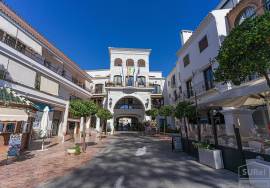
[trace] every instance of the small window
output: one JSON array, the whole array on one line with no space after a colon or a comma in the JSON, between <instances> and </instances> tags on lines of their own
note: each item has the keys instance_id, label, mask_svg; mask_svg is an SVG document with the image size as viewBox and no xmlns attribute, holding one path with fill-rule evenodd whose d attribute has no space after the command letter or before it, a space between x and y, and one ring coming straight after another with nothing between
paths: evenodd
<instances>
[{"instance_id":1,"label":"small window","mask_svg":"<svg viewBox=\"0 0 270 188\"><path fill-rule=\"evenodd\" d=\"M0 29L0 40L2 41L4 37L4 31Z\"/></svg>"},{"instance_id":2,"label":"small window","mask_svg":"<svg viewBox=\"0 0 270 188\"><path fill-rule=\"evenodd\" d=\"M192 80L191 79L187 81L186 84L187 94L187 98L189 98L193 96L194 95L193 92L192 84Z\"/></svg>"},{"instance_id":3,"label":"small window","mask_svg":"<svg viewBox=\"0 0 270 188\"><path fill-rule=\"evenodd\" d=\"M7 34L6 33L5 42L6 44L14 48L15 48L16 43L16 39L13 37Z\"/></svg>"},{"instance_id":4,"label":"small window","mask_svg":"<svg viewBox=\"0 0 270 188\"><path fill-rule=\"evenodd\" d=\"M145 66L145 61L143 59L139 59L141 60L138 60L138 67L145 67L146 65Z\"/></svg>"},{"instance_id":5,"label":"small window","mask_svg":"<svg viewBox=\"0 0 270 188\"><path fill-rule=\"evenodd\" d=\"M114 61L114 66L122 66L122 59L118 58L117 57Z\"/></svg>"},{"instance_id":6,"label":"small window","mask_svg":"<svg viewBox=\"0 0 270 188\"><path fill-rule=\"evenodd\" d=\"M96 94L100 94L103 93L103 84L96 84L95 87L95 92Z\"/></svg>"},{"instance_id":7,"label":"small window","mask_svg":"<svg viewBox=\"0 0 270 188\"><path fill-rule=\"evenodd\" d=\"M132 76L127 76L126 79L126 86L134 86L134 77Z\"/></svg>"},{"instance_id":8,"label":"small window","mask_svg":"<svg viewBox=\"0 0 270 188\"><path fill-rule=\"evenodd\" d=\"M210 67L204 70L204 76L205 86L205 90L208 90L213 88L214 86L214 84L213 73L211 65Z\"/></svg>"},{"instance_id":9,"label":"small window","mask_svg":"<svg viewBox=\"0 0 270 188\"><path fill-rule=\"evenodd\" d=\"M4 131L4 123L0 122L0 133Z\"/></svg>"},{"instance_id":10,"label":"small window","mask_svg":"<svg viewBox=\"0 0 270 188\"><path fill-rule=\"evenodd\" d=\"M199 47L200 53L204 51L208 46L208 41L207 36L204 36L199 42Z\"/></svg>"},{"instance_id":11,"label":"small window","mask_svg":"<svg viewBox=\"0 0 270 188\"><path fill-rule=\"evenodd\" d=\"M7 123L6 128L6 132L10 133L14 133L15 127L15 123Z\"/></svg>"},{"instance_id":12,"label":"small window","mask_svg":"<svg viewBox=\"0 0 270 188\"><path fill-rule=\"evenodd\" d=\"M189 54L188 54L183 58L184 66L185 68L189 63L190 65L190 61Z\"/></svg>"},{"instance_id":13,"label":"small window","mask_svg":"<svg viewBox=\"0 0 270 188\"><path fill-rule=\"evenodd\" d=\"M138 76L137 79L138 79L137 83L138 81L138 86L144 86L145 88L146 84L146 78L143 76Z\"/></svg>"},{"instance_id":14,"label":"small window","mask_svg":"<svg viewBox=\"0 0 270 188\"><path fill-rule=\"evenodd\" d=\"M134 65L134 60L132 59L128 59L126 62L126 66L129 67L133 67Z\"/></svg>"},{"instance_id":15,"label":"small window","mask_svg":"<svg viewBox=\"0 0 270 188\"><path fill-rule=\"evenodd\" d=\"M118 85L122 85L122 76L121 75L117 75L115 76L114 77L114 84Z\"/></svg>"}]
</instances>

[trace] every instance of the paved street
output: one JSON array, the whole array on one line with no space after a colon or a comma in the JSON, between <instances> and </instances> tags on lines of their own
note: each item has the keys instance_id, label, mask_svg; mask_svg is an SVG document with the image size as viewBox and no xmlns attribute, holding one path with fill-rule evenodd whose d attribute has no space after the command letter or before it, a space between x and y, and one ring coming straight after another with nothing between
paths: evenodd
<instances>
[{"instance_id":1,"label":"paved street","mask_svg":"<svg viewBox=\"0 0 270 188\"><path fill-rule=\"evenodd\" d=\"M108 188L134 188L170 188L211 187L218 188L238 187L237 179L237 175L225 170L214 170L198 163L184 153L172 153L169 141L161 140L157 138L140 136L136 133L121 133L111 138L108 142L108 146L92 160L82 168L52 182L38 186L41 188L79 188Z\"/></svg>"}]
</instances>

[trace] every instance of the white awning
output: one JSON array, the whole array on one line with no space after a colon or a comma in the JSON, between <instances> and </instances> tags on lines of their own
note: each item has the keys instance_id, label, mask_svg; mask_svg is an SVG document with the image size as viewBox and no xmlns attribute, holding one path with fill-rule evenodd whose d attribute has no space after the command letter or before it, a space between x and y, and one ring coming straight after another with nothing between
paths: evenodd
<instances>
[{"instance_id":1,"label":"white awning","mask_svg":"<svg viewBox=\"0 0 270 188\"><path fill-rule=\"evenodd\" d=\"M214 106L227 107L231 107L235 106L236 107L244 106L261 105L264 101L259 97L255 95L261 94L265 92L269 92L270 90L264 78L260 78L262 79L255 80L235 87L229 90L225 91L221 93L218 93L204 100L198 102L198 106L201 107L209 107Z\"/></svg>"},{"instance_id":2,"label":"white awning","mask_svg":"<svg viewBox=\"0 0 270 188\"><path fill-rule=\"evenodd\" d=\"M28 116L26 112L24 111L26 110L21 109L5 108L0 108L0 121L26 121L28 120Z\"/></svg>"}]
</instances>

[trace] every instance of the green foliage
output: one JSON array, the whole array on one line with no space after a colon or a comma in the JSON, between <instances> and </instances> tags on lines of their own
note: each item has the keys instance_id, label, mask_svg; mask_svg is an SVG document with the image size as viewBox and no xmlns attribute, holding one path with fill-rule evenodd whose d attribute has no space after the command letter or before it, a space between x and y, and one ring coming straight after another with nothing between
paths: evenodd
<instances>
[{"instance_id":1,"label":"green foliage","mask_svg":"<svg viewBox=\"0 0 270 188\"><path fill-rule=\"evenodd\" d=\"M82 152L81 151L80 146L78 145L76 145L73 147L69 149L74 149L75 151L75 153L73 154L78 155Z\"/></svg>"},{"instance_id":2,"label":"green foliage","mask_svg":"<svg viewBox=\"0 0 270 188\"><path fill-rule=\"evenodd\" d=\"M147 116L151 116L152 121L153 120L157 119L156 118L159 114L159 110L155 108L151 108L153 109L148 110L145 112Z\"/></svg>"},{"instance_id":3,"label":"green foliage","mask_svg":"<svg viewBox=\"0 0 270 188\"><path fill-rule=\"evenodd\" d=\"M207 143L201 142L199 142L195 143L197 142L192 142L193 146L196 148L206 149L213 150L214 148L214 147Z\"/></svg>"},{"instance_id":4,"label":"green foliage","mask_svg":"<svg viewBox=\"0 0 270 188\"><path fill-rule=\"evenodd\" d=\"M102 108L99 108L97 114L96 115L102 120L107 120L112 118L113 117L110 111L106 109Z\"/></svg>"},{"instance_id":5,"label":"green foliage","mask_svg":"<svg viewBox=\"0 0 270 188\"><path fill-rule=\"evenodd\" d=\"M79 117L86 117L90 115L93 115L97 113L97 109L98 109L96 105L93 101L85 101L77 99L76 100L72 100L70 103L70 111L72 115L78 118Z\"/></svg>"},{"instance_id":6,"label":"green foliage","mask_svg":"<svg viewBox=\"0 0 270 188\"><path fill-rule=\"evenodd\" d=\"M174 107L169 105L166 105L162 106L159 110L159 115L162 116L167 117L168 116L172 116L174 111Z\"/></svg>"},{"instance_id":7,"label":"green foliage","mask_svg":"<svg viewBox=\"0 0 270 188\"><path fill-rule=\"evenodd\" d=\"M183 101L178 103L175 110L175 114L174 114L176 118L181 119L185 117L189 119L190 120L194 120L196 117L196 108L191 102L185 101Z\"/></svg>"},{"instance_id":8,"label":"green foliage","mask_svg":"<svg viewBox=\"0 0 270 188\"><path fill-rule=\"evenodd\" d=\"M267 71L270 67L270 13L268 12L263 15L253 18L246 19L243 23L233 29L229 35L225 39L220 50L218 55L216 59L219 65L215 72L215 77L216 81L226 82L231 81L233 84L238 85L242 82L249 76L255 73L265 76L267 80L269 87L270 85L270 81L268 80L268 76Z\"/></svg>"}]
</instances>

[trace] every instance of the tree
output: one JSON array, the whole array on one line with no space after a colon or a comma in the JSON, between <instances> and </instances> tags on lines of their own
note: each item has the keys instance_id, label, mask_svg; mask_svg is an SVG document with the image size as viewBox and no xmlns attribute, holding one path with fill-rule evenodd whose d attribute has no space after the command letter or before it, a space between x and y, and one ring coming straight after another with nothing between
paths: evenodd
<instances>
[{"instance_id":1,"label":"tree","mask_svg":"<svg viewBox=\"0 0 270 188\"><path fill-rule=\"evenodd\" d=\"M147 116L151 116L152 121L153 120L157 119L156 118L159 114L159 110L155 108L151 108L153 109L148 110L145 112Z\"/></svg>"},{"instance_id":2,"label":"tree","mask_svg":"<svg viewBox=\"0 0 270 188\"><path fill-rule=\"evenodd\" d=\"M174 113L173 114L174 108L174 107L169 105L165 105L163 106L159 109L159 114L160 116L164 116L165 118L165 124L163 125L164 131L163 129L165 135L167 123L167 118L168 116L172 116Z\"/></svg>"},{"instance_id":3,"label":"tree","mask_svg":"<svg viewBox=\"0 0 270 188\"><path fill-rule=\"evenodd\" d=\"M236 85L240 85L249 76L254 74L258 74L265 77L268 85L270 88L270 80L268 75L268 71L270 67L270 13L265 13L264 15L253 18L246 19L242 24L234 28L229 35L225 39L220 50L218 55L216 59L219 65L215 72L215 77L217 81L226 82L232 81L231 82Z\"/></svg>"},{"instance_id":4,"label":"tree","mask_svg":"<svg viewBox=\"0 0 270 188\"><path fill-rule=\"evenodd\" d=\"M186 118L190 120L192 120L196 119L196 108L191 102L187 101L183 101L178 103L175 109L175 113L174 114L177 119L184 119L184 123L186 135L188 135L187 132ZM180 130L181 132L181 129Z\"/></svg>"},{"instance_id":5,"label":"tree","mask_svg":"<svg viewBox=\"0 0 270 188\"><path fill-rule=\"evenodd\" d=\"M107 120L111 119L113 117L110 111L106 109L103 108L99 108L97 114L97 116L102 120L100 121L104 121L105 123L105 134L107 134ZM102 123L102 125L102 131L104 128Z\"/></svg>"},{"instance_id":6,"label":"tree","mask_svg":"<svg viewBox=\"0 0 270 188\"><path fill-rule=\"evenodd\" d=\"M77 99L76 100L72 100L70 103L70 111L72 115L78 118L83 117L84 119L89 116L93 115L97 113L97 108L96 104L92 101L84 101ZM85 136L86 138L85 131L85 124L83 121L83 139L82 150L85 151L86 149Z\"/></svg>"}]
</instances>

